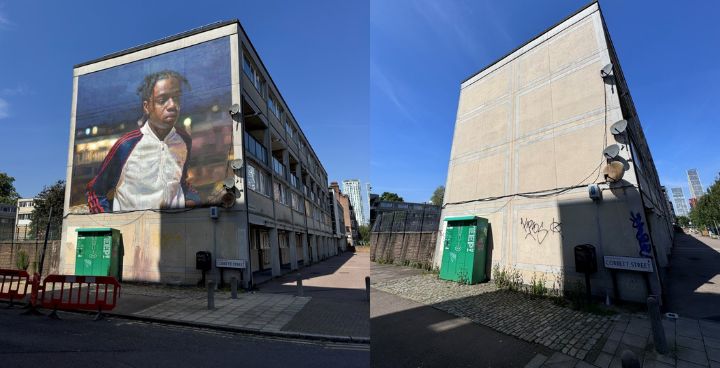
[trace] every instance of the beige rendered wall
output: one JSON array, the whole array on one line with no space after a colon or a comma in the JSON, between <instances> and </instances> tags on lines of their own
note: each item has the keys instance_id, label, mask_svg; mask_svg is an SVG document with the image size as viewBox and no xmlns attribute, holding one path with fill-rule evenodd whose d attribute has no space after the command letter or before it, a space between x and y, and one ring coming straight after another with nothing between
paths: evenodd
<instances>
[{"instance_id":1,"label":"beige rendered wall","mask_svg":"<svg viewBox=\"0 0 720 368\"><path fill-rule=\"evenodd\" d=\"M602 265L602 255L638 256L638 245L630 218L631 211L644 214L633 170L629 148L621 150L620 156L629 161L623 182L611 185L601 184L603 200L595 203L588 197L586 184L605 183L601 171L605 164L602 154L604 147L617 142L609 131L610 124L622 119L616 87L604 83L599 71L611 61L602 20L595 3L462 84L446 186L445 206L442 216L475 215L489 219L491 226L490 250L492 263L521 270L527 284L533 274L544 275L550 287L554 281L565 284L566 289L583 275L574 272L573 246L588 243L596 246L600 271L592 277L596 293L612 292L611 278ZM643 276L625 272L619 275L619 289L622 299L640 300L647 294ZM539 198L525 198L511 194L545 191L579 185L561 194ZM441 264L446 222L442 221L434 258L436 268Z\"/></svg>"}]
</instances>

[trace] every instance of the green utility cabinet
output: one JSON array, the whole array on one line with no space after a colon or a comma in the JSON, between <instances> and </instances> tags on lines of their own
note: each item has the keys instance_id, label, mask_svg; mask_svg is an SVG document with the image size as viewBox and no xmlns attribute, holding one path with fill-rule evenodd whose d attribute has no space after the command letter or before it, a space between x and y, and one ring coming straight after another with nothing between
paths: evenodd
<instances>
[{"instance_id":1,"label":"green utility cabinet","mask_svg":"<svg viewBox=\"0 0 720 368\"><path fill-rule=\"evenodd\" d=\"M439 277L445 280L456 281L461 283L470 284L486 281L487 240L488 220L474 216L464 216L460 217L448 217L443 220L447 222L442 260Z\"/></svg>"},{"instance_id":2,"label":"green utility cabinet","mask_svg":"<svg viewBox=\"0 0 720 368\"><path fill-rule=\"evenodd\" d=\"M76 230L78 234L77 238L76 257L75 275L82 276L112 276L120 280L122 271L122 255L123 255L121 234L119 230L108 228L80 228Z\"/></svg>"}]
</instances>

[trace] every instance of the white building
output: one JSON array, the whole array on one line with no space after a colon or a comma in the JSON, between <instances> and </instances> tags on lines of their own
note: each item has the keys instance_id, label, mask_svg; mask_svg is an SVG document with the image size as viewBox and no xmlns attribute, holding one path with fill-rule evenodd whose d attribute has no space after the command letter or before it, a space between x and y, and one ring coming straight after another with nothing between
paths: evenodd
<instances>
[{"instance_id":1,"label":"white building","mask_svg":"<svg viewBox=\"0 0 720 368\"><path fill-rule=\"evenodd\" d=\"M343 180L343 192L349 196L352 207L353 205L356 220L359 225L366 225L367 221L365 219L362 200L361 191L360 181L356 179L352 179L348 180Z\"/></svg>"},{"instance_id":2,"label":"white building","mask_svg":"<svg viewBox=\"0 0 720 368\"><path fill-rule=\"evenodd\" d=\"M679 216L687 216L689 212L687 202L684 195L682 188L671 188L675 205L676 214Z\"/></svg>"},{"instance_id":3,"label":"white building","mask_svg":"<svg viewBox=\"0 0 720 368\"><path fill-rule=\"evenodd\" d=\"M697 169L689 169L687 172L689 187L692 198L698 199L703 196L704 192L703 188L698 175Z\"/></svg>"},{"instance_id":4,"label":"white building","mask_svg":"<svg viewBox=\"0 0 720 368\"><path fill-rule=\"evenodd\" d=\"M30 238L31 215L34 209L34 198L20 198L17 202L17 207L15 223L15 238L18 240L24 240Z\"/></svg>"}]
</instances>

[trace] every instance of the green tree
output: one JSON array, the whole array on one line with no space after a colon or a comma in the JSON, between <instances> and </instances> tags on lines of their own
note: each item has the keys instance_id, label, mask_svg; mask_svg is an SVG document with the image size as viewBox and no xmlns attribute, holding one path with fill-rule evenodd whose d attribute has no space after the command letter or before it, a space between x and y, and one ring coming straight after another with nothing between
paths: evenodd
<instances>
[{"instance_id":1,"label":"green tree","mask_svg":"<svg viewBox=\"0 0 720 368\"><path fill-rule=\"evenodd\" d=\"M380 196L379 200L385 201L389 201L404 202L404 199L397 194L392 192L383 192Z\"/></svg>"},{"instance_id":2,"label":"green tree","mask_svg":"<svg viewBox=\"0 0 720 368\"><path fill-rule=\"evenodd\" d=\"M438 186L433 193L431 198L430 201L431 201L433 205L441 206L443 203L444 196L445 192L445 187L443 186Z\"/></svg>"},{"instance_id":3,"label":"green tree","mask_svg":"<svg viewBox=\"0 0 720 368\"><path fill-rule=\"evenodd\" d=\"M11 205L16 205L19 195L16 190L14 184L15 178L3 172L0 172L0 203Z\"/></svg>"},{"instance_id":4,"label":"green tree","mask_svg":"<svg viewBox=\"0 0 720 368\"><path fill-rule=\"evenodd\" d=\"M713 229L716 234L720 225L720 179L717 179L708 189L705 195L699 198L695 206L690 212L689 217L692 222L692 225L701 230Z\"/></svg>"},{"instance_id":5,"label":"green tree","mask_svg":"<svg viewBox=\"0 0 720 368\"><path fill-rule=\"evenodd\" d=\"M30 228L33 235L37 233L39 237L43 237L47 226L51 208L52 208L52 216L50 219L50 231L48 237L51 239L58 239L60 235L63 217L63 213L65 192L65 182L61 180L50 186L45 186L41 192L36 197L33 211L31 215L31 224Z\"/></svg>"},{"instance_id":6,"label":"green tree","mask_svg":"<svg viewBox=\"0 0 720 368\"><path fill-rule=\"evenodd\" d=\"M359 232L361 242L365 244L369 243L370 237L370 229L368 225L360 225L358 228L358 234Z\"/></svg>"},{"instance_id":7,"label":"green tree","mask_svg":"<svg viewBox=\"0 0 720 368\"><path fill-rule=\"evenodd\" d=\"M686 216L678 216L677 219L677 224L682 227L689 227L690 218Z\"/></svg>"}]
</instances>

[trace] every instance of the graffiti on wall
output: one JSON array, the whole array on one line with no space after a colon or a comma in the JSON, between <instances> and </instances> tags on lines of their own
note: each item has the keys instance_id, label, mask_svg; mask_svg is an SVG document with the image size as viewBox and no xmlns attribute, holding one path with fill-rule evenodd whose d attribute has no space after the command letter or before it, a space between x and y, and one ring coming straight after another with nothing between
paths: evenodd
<instances>
[{"instance_id":1,"label":"graffiti on wall","mask_svg":"<svg viewBox=\"0 0 720 368\"><path fill-rule=\"evenodd\" d=\"M552 222L546 227L544 222L538 222L534 220L526 218L520 218L520 223L521 227L525 233L525 239L530 238L534 240L539 244L542 244L548 236L552 233L556 233L562 236L561 229L561 223L556 221L553 217Z\"/></svg>"},{"instance_id":2,"label":"graffiti on wall","mask_svg":"<svg viewBox=\"0 0 720 368\"><path fill-rule=\"evenodd\" d=\"M636 238L638 242L640 250L639 254L644 257L651 257L651 250L650 239L649 235L644 230L645 225L642 219L641 213L633 213L631 210L630 215L631 215L630 220L632 222L632 226L636 229Z\"/></svg>"}]
</instances>

